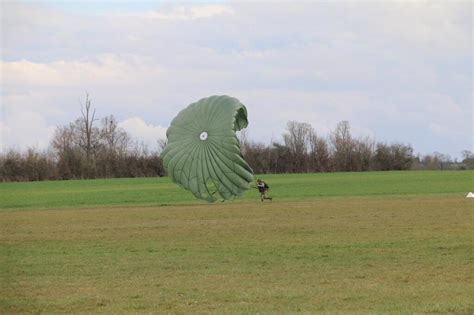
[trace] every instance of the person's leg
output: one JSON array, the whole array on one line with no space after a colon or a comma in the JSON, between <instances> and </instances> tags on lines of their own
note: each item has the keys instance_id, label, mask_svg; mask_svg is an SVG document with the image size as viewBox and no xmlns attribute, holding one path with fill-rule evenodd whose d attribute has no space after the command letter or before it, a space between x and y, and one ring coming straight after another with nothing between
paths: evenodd
<instances>
[{"instance_id":1,"label":"person's leg","mask_svg":"<svg viewBox=\"0 0 474 315\"><path fill-rule=\"evenodd\" d=\"M268 191L265 191L265 199L272 200L272 198L268 196Z\"/></svg>"},{"instance_id":2,"label":"person's leg","mask_svg":"<svg viewBox=\"0 0 474 315\"><path fill-rule=\"evenodd\" d=\"M271 200L272 198L268 196L268 191L267 190L263 193L263 197L262 202L264 198L265 199Z\"/></svg>"}]
</instances>

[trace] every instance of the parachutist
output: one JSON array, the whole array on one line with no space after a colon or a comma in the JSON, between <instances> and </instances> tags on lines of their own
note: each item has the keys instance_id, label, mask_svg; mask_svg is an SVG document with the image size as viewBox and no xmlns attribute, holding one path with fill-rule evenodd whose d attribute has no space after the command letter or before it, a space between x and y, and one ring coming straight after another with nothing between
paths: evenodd
<instances>
[{"instance_id":1,"label":"parachutist","mask_svg":"<svg viewBox=\"0 0 474 315\"><path fill-rule=\"evenodd\" d=\"M260 179L258 179L256 180L257 186L258 191L259 189L261 202L265 201L263 200L268 200L272 201L272 197L269 197L268 194L269 187L267 183Z\"/></svg>"}]
</instances>

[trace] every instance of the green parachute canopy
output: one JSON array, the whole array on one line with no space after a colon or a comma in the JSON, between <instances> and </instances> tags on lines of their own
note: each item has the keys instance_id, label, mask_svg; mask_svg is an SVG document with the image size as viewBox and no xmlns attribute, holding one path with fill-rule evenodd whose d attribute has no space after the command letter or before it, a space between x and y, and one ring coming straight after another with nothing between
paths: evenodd
<instances>
[{"instance_id":1,"label":"green parachute canopy","mask_svg":"<svg viewBox=\"0 0 474 315\"><path fill-rule=\"evenodd\" d=\"M215 194L217 191L224 200L230 200L243 194L253 180L253 172L241 155L239 141L236 136L236 132L248 126L246 107L235 98L227 96L212 96L193 103L179 113L173 120L167 131L167 144L161 155L164 166L173 181L184 188L191 191L195 197L212 202L216 200Z\"/></svg>"}]
</instances>

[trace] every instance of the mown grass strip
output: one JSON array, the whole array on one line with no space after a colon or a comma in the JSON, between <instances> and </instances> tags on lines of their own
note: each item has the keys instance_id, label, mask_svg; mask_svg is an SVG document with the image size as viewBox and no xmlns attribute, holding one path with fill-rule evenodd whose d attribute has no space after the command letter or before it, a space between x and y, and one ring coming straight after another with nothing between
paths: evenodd
<instances>
[{"instance_id":1,"label":"mown grass strip","mask_svg":"<svg viewBox=\"0 0 474 315\"><path fill-rule=\"evenodd\" d=\"M194 198L192 194L178 187L167 178L139 178L135 179L117 179L62 181L19 183L0 183L0 209L33 209L102 207L113 206L162 205L206 203ZM474 171L407 171L401 172L330 173L306 174L261 175L272 186L270 191L276 200L293 200L332 197L371 196L396 196L405 195L410 196L445 194L457 194L462 195L474 189ZM258 201L258 191L252 189L241 198L237 198L235 202Z\"/></svg>"}]
</instances>

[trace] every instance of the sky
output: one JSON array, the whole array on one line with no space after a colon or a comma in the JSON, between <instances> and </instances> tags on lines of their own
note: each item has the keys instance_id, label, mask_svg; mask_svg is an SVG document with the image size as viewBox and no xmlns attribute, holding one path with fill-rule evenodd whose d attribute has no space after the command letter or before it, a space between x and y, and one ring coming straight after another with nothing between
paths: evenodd
<instances>
[{"instance_id":1,"label":"sky","mask_svg":"<svg viewBox=\"0 0 474 315\"><path fill-rule=\"evenodd\" d=\"M416 153L427 154L438 152L460 159L462 150L473 150L473 6L471 1L324 1L213 1L166 2L162 1L15 1L1 0L0 107L0 150L35 148L46 149L56 127L67 124L80 116L80 105L89 93L98 118L113 114L126 131L149 144L152 149L158 148L157 140L164 138L167 127L178 112L189 104L210 95L229 95L237 98L248 108L248 138L260 142L282 141L288 120L310 123L319 135L327 136L341 120L349 121L353 137L370 137L381 142L410 144Z\"/></svg>"}]
</instances>

